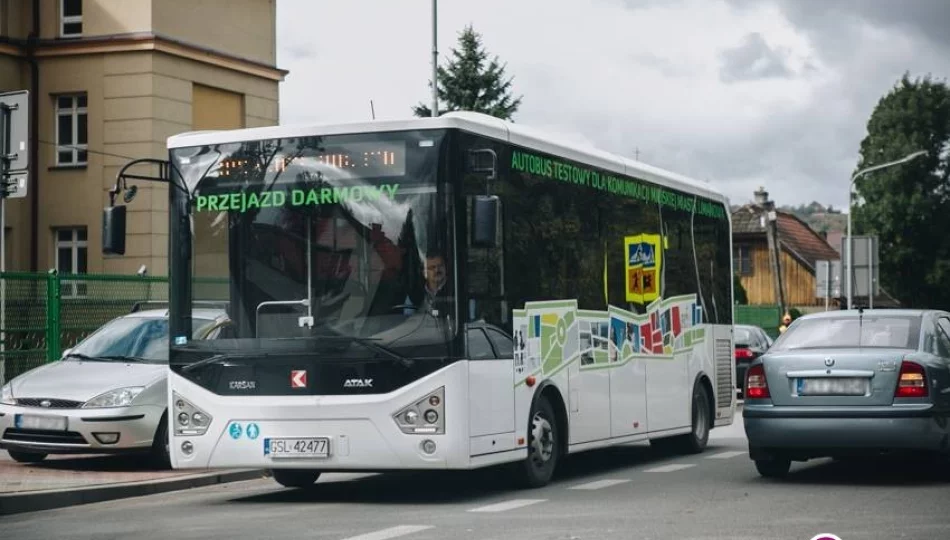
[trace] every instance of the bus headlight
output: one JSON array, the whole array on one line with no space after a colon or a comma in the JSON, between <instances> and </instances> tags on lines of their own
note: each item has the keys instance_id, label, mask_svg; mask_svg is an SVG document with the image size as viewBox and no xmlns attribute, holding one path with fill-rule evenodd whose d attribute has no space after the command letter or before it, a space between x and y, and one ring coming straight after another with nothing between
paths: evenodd
<instances>
[{"instance_id":1,"label":"bus headlight","mask_svg":"<svg viewBox=\"0 0 950 540\"><path fill-rule=\"evenodd\" d=\"M173 393L173 403L174 411L172 411L176 418L175 427L175 432L176 436L199 436L205 434L213 419L211 415L195 406L176 393Z\"/></svg>"},{"instance_id":2,"label":"bus headlight","mask_svg":"<svg viewBox=\"0 0 950 540\"><path fill-rule=\"evenodd\" d=\"M403 432L409 434L445 434L444 409L444 386L426 395L411 405L400 410L393 415L393 419Z\"/></svg>"}]
</instances>

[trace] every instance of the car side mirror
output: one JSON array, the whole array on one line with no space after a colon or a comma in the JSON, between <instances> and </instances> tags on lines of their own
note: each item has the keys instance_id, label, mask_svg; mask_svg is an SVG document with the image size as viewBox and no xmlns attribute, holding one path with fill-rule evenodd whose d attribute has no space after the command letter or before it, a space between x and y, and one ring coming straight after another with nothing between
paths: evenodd
<instances>
[{"instance_id":1,"label":"car side mirror","mask_svg":"<svg viewBox=\"0 0 950 540\"><path fill-rule=\"evenodd\" d=\"M497 226L500 203L498 196L488 195L482 196L475 196L472 201L471 243L473 247L488 248L493 248L497 246Z\"/></svg>"},{"instance_id":2,"label":"car side mirror","mask_svg":"<svg viewBox=\"0 0 950 540\"><path fill-rule=\"evenodd\" d=\"M104 209L102 227L102 252L106 255L112 254L121 255L125 255L126 225L127 207L123 205L118 206L112 206Z\"/></svg>"}]
</instances>

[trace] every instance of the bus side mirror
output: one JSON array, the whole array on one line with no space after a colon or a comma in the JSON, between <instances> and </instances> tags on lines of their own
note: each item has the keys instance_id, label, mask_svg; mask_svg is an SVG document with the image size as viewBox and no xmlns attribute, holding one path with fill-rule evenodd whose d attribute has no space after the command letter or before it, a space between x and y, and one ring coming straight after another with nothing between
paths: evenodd
<instances>
[{"instance_id":1,"label":"bus side mirror","mask_svg":"<svg viewBox=\"0 0 950 540\"><path fill-rule=\"evenodd\" d=\"M120 255L125 255L126 223L126 219L127 207L123 205L118 206L112 206L104 209L102 227L102 252L107 255L111 254Z\"/></svg>"},{"instance_id":2,"label":"bus side mirror","mask_svg":"<svg viewBox=\"0 0 950 540\"><path fill-rule=\"evenodd\" d=\"M474 247L487 248L493 248L497 246L497 226L500 203L498 196L474 196L472 203L471 245Z\"/></svg>"}]
</instances>

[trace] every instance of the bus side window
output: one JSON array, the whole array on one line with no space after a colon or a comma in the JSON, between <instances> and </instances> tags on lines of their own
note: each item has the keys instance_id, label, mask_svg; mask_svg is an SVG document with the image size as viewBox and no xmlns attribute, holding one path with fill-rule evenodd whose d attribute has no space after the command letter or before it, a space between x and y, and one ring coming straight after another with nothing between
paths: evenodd
<instances>
[{"instance_id":1,"label":"bus side window","mask_svg":"<svg viewBox=\"0 0 950 540\"><path fill-rule=\"evenodd\" d=\"M513 343L512 339L496 329L488 328L487 332L499 359L514 359Z\"/></svg>"},{"instance_id":2,"label":"bus side window","mask_svg":"<svg viewBox=\"0 0 950 540\"><path fill-rule=\"evenodd\" d=\"M471 360L484 360L495 359L495 354L489 341L483 330L476 328L472 328L467 331L468 352L468 358Z\"/></svg>"}]
</instances>

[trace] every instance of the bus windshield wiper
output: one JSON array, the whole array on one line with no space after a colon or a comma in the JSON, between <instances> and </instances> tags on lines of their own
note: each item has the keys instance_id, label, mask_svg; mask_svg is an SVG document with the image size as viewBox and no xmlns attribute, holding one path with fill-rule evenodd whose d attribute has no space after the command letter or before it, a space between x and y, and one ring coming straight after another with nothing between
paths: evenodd
<instances>
[{"instance_id":1,"label":"bus windshield wiper","mask_svg":"<svg viewBox=\"0 0 950 540\"><path fill-rule=\"evenodd\" d=\"M413 366L413 361L406 357L397 353L389 348L376 343L379 339L344 335L345 334L332 334L330 335L320 335L315 337L319 339L327 339L353 342L361 345L366 348L389 357L399 363L403 366L408 368Z\"/></svg>"},{"instance_id":2,"label":"bus windshield wiper","mask_svg":"<svg viewBox=\"0 0 950 540\"><path fill-rule=\"evenodd\" d=\"M65 358L76 358L85 361L110 361L146 363L151 361L141 357L126 355L88 355L80 353L68 353Z\"/></svg>"},{"instance_id":3,"label":"bus windshield wiper","mask_svg":"<svg viewBox=\"0 0 950 540\"><path fill-rule=\"evenodd\" d=\"M408 358L399 354L387 347L375 343L375 340L371 338L350 337L351 340L369 349L381 354L388 356L398 362L403 366L408 368L413 366L413 362Z\"/></svg>"},{"instance_id":4,"label":"bus windshield wiper","mask_svg":"<svg viewBox=\"0 0 950 540\"><path fill-rule=\"evenodd\" d=\"M245 358L262 358L270 356L272 355L269 353L260 353L251 355L243 354L216 354L193 363L189 364L182 368L182 372L189 372L199 367L230 359Z\"/></svg>"}]
</instances>

